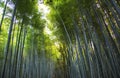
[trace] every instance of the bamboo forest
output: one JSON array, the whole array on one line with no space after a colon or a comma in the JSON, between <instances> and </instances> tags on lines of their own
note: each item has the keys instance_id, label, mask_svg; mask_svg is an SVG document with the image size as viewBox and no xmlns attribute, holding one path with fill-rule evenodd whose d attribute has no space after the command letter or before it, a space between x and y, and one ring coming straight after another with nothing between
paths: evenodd
<instances>
[{"instance_id":1,"label":"bamboo forest","mask_svg":"<svg viewBox=\"0 0 120 78\"><path fill-rule=\"evenodd\" d=\"M120 0L0 0L0 78L120 78Z\"/></svg>"}]
</instances>

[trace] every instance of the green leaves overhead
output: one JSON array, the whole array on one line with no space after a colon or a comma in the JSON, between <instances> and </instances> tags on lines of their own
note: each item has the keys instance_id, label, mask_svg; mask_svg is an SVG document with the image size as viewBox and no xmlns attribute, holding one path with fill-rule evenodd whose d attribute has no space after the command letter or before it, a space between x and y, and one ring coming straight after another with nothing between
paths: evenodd
<instances>
[{"instance_id":1,"label":"green leaves overhead","mask_svg":"<svg viewBox=\"0 0 120 78\"><path fill-rule=\"evenodd\" d=\"M12 4L9 4L9 9L6 2L7 9L4 9L3 15L1 13L0 16L6 16L7 14L11 16L6 18L2 17L3 21L2 31L0 33L0 66L1 78L119 78L120 76L120 48L119 50L120 44L120 17L119 12L120 6L119 8L120 1L116 0L59 0L44 0L43 5L37 3L42 3L43 0L14 0L10 0ZM0 7L5 8L2 3ZM42 15L42 11L44 11ZM4 51L2 51L5 50L5 54ZM4 63L3 61L4 58Z\"/></svg>"},{"instance_id":2,"label":"green leaves overhead","mask_svg":"<svg viewBox=\"0 0 120 78\"><path fill-rule=\"evenodd\" d=\"M38 5L37 7L38 0L18 0L18 4L17 7L18 11L21 15L21 16L25 15L29 15L34 13L38 11Z\"/></svg>"},{"instance_id":3,"label":"green leaves overhead","mask_svg":"<svg viewBox=\"0 0 120 78\"><path fill-rule=\"evenodd\" d=\"M49 4L51 7L52 8L49 16L53 25L54 28L55 26L58 31L55 32L60 35L58 36L61 41L61 42L65 40L65 44L68 46L64 48L66 55L67 58L65 60L67 64L70 68L66 69L71 73L69 78L87 78L100 77L98 78L106 77L110 77L112 78L112 76L116 78L120 76L119 74L120 68L113 66L119 64L119 61L115 61L118 59L119 60L120 59L119 55L120 51L119 46L119 30L119 25L120 23L117 21L120 19L119 14L119 3L116 3L119 1L109 0L59 0L55 0L50 3L49 2L45 4ZM75 72L75 71L71 71L76 67L76 72L79 72L82 75L76 74L71 74ZM111 74L111 76L108 75L108 73L104 73L109 71L112 69ZM108 67L109 64L110 68L109 69L105 68ZM112 73L112 71L114 71L117 73ZM101 74L99 73L103 73L104 74ZM108 65L105 64L108 63ZM96 66L97 64L98 66L98 67ZM67 53L66 51L67 48ZM95 70L97 69L98 71Z\"/></svg>"},{"instance_id":4,"label":"green leaves overhead","mask_svg":"<svg viewBox=\"0 0 120 78\"><path fill-rule=\"evenodd\" d=\"M41 18L41 14L34 14L31 21L31 25L37 29L43 30L44 26L43 22L44 24L45 22L45 21L41 19L39 18Z\"/></svg>"},{"instance_id":5,"label":"green leaves overhead","mask_svg":"<svg viewBox=\"0 0 120 78\"><path fill-rule=\"evenodd\" d=\"M0 2L0 7L4 7L4 2Z\"/></svg>"}]
</instances>

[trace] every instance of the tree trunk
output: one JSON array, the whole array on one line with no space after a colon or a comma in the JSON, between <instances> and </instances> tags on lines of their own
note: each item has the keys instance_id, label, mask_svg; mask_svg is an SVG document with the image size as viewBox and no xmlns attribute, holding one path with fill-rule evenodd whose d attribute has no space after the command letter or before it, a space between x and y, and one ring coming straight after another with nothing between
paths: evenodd
<instances>
[{"instance_id":1,"label":"tree trunk","mask_svg":"<svg viewBox=\"0 0 120 78\"><path fill-rule=\"evenodd\" d=\"M3 11L2 18L0 22L0 30L1 32L2 25L4 18L7 6L7 4L9 1L10 0L6 0L5 6Z\"/></svg>"},{"instance_id":2,"label":"tree trunk","mask_svg":"<svg viewBox=\"0 0 120 78\"><path fill-rule=\"evenodd\" d=\"M7 59L8 55L9 49L11 38L12 31L14 19L16 11L17 1L17 0L16 1L14 9L12 16L11 23L9 29L8 39L7 42L5 50L5 57L3 67L2 74L2 78L6 77L5 76L5 72Z\"/></svg>"}]
</instances>

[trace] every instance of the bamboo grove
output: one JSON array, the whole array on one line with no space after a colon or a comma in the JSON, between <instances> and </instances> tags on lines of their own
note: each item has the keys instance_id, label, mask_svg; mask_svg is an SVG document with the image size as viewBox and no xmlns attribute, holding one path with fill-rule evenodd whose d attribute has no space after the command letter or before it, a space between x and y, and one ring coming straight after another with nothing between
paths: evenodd
<instances>
[{"instance_id":1,"label":"bamboo grove","mask_svg":"<svg viewBox=\"0 0 120 78\"><path fill-rule=\"evenodd\" d=\"M120 78L120 0L43 0L1 0L0 3L0 74L0 78ZM42 4L48 7L50 11L44 19L45 14L39 9L43 6L38 5ZM48 32L48 34L45 33Z\"/></svg>"}]
</instances>

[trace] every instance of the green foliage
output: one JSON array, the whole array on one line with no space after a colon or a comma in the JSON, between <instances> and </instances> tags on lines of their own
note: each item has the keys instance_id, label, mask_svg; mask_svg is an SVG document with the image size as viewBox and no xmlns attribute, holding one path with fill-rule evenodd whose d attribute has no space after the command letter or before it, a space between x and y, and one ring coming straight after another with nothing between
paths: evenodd
<instances>
[{"instance_id":1,"label":"green foliage","mask_svg":"<svg viewBox=\"0 0 120 78\"><path fill-rule=\"evenodd\" d=\"M0 7L4 7L4 2L0 2Z\"/></svg>"},{"instance_id":2,"label":"green foliage","mask_svg":"<svg viewBox=\"0 0 120 78\"><path fill-rule=\"evenodd\" d=\"M41 14L34 14L31 21L31 25L35 28L38 29L43 30L45 21L41 19Z\"/></svg>"},{"instance_id":3,"label":"green foliage","mask_svg":"<svg viewBox=\"0 0 120 78\"><path fill-rule=\"evenodd\" d=\"M113 78L118 78L120 69L119 65L120 45L120 40L119 19L119 15L116 10L116 8L111 1L115 2L116 6L118 6L116 2L114 0L108 1L110 0L44 0L44 4L50 8L50 12L44 19L38 5L38 0L18 0L17 6L17 11L15 15L14 21L10 21L11 17L5 17L3 23L2 31L0 33L0 60L3 60L4 56L4 49L9 53L5 57L7 62L3 63L5 68L3 74L2 78L13 78L11 77L18 78L24 78L28 77L45 78L82 78L108 78L108 77ZM14 9L7 8L6 14L12 14ZM9 29L8 26L14 23L12 30L8 33ZM7 43L8 49L5 48L7 39L11 40ZM7 38L8 34L12 39ZM12 0L14 5L16 1ZM0 5L3 6L3 4ZM11 37L10 35L11 32Z\"/></svg>"},{"instance_id":4,"label":"green foliage","mask_svg":"<svg viewBox=\"0 0 120 78\"><path fill-rule=\"evenodd\" d=\"M18 12L22 15L20 16L29 15L37 11L38 9L37 4L37 0L32 1L34 0L18 0L18 5L17 6Z\"/></svg>"},{"instance_id":5,"label":"green foliage","mask_svg":"<svg viewBox=\"0 0 120 78\"><path fill-rule=\"evenodd\" d=\"M3 60L4 54L4 48L6 44L7 38L8 32L7 34L8 28L8 26L10 22L10 19L6 18L5 18L3 22L3 27L0 32L0 60Z\"/></svg>"}]
</instances>

